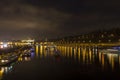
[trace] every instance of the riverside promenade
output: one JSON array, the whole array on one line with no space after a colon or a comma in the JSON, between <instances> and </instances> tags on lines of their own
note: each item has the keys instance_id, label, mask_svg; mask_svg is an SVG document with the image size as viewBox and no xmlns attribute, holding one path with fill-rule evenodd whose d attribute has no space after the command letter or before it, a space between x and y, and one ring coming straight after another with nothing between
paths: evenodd
<instances>
[{"instance_id":1,"label":"riverside promenade","mask_svg":"<svg viewBox=\"0 0 120 80\"><path fill-rule=\"evenodd\" d=\"M17 46L13 48L10 48L6 49L8 48L4 49L0 49L0 66L4 66L8 65L13 62L17 60L22 52L22 51L26 49L31 48L31 46Z\"/></svg>"},{"instance_id":2,"label":"riverside promenade","mask_svg":"<svg viewBox=\"0 0 120 80\"><path fill-rule=\"evenodd\" d=\"M68 46L109 46L107 47L116 46L120 46L120 42L116 42L112 43L55 43L55 45L60 46L65 46L63 45Z\"/></svg>"}]
</instances>

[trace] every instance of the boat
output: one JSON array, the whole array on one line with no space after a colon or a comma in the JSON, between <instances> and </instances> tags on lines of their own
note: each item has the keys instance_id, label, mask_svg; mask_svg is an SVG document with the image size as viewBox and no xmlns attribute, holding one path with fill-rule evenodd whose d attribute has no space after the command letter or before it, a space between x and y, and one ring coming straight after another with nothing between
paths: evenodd
<instances>
[{"instance_id":1,"label":"boat","mask_svg":"<svg viewBox=\"0 0 120 80\"><path fill-rule=\"evenodd\" d=\"M101 51L99 52L108 53L120 53L120 50L116 49L103 49L98 51Z\"/></svg>"},{"instance_id":2,"label":"boat","mask_svg":"<svg viewBox=\"0 0 120 80\"><path fill-rule=\"evenodd\" d=\"M31 47L30 52L35 52L35 50L36 49L32 48Z\"/></svg>"},{"instance_id":3,"label":"boat","mask_svg":"<svg viewBox=\"0 0 120 80\"><path fill-rule=\"evenodd\" d=\"M115 49L107 49L107 51L116 52L120 51L119 50Z\"/></svg>"},{"instance_id":4,"label":"boat","mask_svg":"<svg viewBox=\"0 0 120 80\"><path fill-rule=\"evenodd\" d=\"M56 57L60 57L60 51L56 49L54 51L54 56Z\"/></svg>"},{"instance_id":5,"label":"boat","mask_svg":"<svg viewBox=\"0 0 120 80\"><path fill-rule=\"evenodd\" d=\"M31 55L31 51L30 50L26 50L22 53L22 57L30 57Z\"/></svg>"},{"instance_id":6,"label":"boat","mask_svg":"<svg viewBox=\"0 0 120 80\"><path fill-rule=\"evenodd\" d=\"M9 65L14 62L18 60L19 55L10 55L12 56L5 57L1 59L0 60L0 66L5 66Z\"/></svg>"}]
</instances>

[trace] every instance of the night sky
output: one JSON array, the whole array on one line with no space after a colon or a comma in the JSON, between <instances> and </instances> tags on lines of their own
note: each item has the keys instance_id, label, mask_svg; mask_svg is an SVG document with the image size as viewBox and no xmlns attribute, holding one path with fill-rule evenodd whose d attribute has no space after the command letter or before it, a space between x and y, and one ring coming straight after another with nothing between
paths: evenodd
<instances>
[{"instance_id":1,"label":"night sky","mask_svg":"<svg viewBox=\"0 0 120 80\"><path fill-rule=\"evenodd\" d=\"M33 38L37 39L52 38L56 38L65 36L78 35L82 33L87 33L95 30L102 29L108 29L114 27L120 27L120 1L118 0L112 0L114 1L106 0L0 0L0 39L22 39Z\"/></svg>"}]
</instances>

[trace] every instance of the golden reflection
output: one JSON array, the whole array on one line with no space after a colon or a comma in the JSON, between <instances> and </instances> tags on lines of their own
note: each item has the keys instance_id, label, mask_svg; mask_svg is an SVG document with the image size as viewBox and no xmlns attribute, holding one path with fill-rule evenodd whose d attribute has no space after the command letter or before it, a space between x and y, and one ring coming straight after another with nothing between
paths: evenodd
<instances>
[{"instance_id":1,"label":"golden reflection","mask_svg":"<svg viewBox=\"0 0 120 80\"><path fill-rule=\"evenodd\" d=\"M88 46L90 47L82 46L79 47L75 46L77 47L73 46L57 46L57 49L60 50L61 54L63 57L67 57L67 59L74 59L75 61L78 60L77 62L82 63L88 64L91 63L89 64L93 63L91 64L96 65L95 61L96 62L98 62L101 66L102 69L107 69L111 67L113 69L115 68L117 64L116 64L115 64L117 60L117 63L119 63L120 66L120 56L117 55L117 56L114 54L115 55L107 53L106 54L102 52L98 51L100 52L97 51L99 50L94 47ZM36 53L37 57L39 53L38 50L38 48L40 52L40 56L43 57L43 56L46 57L50 55L53 55L54 51L55 50L47 49L49 50L44 49L47 47L45 46L40 46L40 47L39 49L37 45L36 47Z\"/></svg>"},{"instance_id":2,"label":"golden reflection","mask_svg":"<svg viewBox=\"0 0 120 80\"><path fill-rule=\"evenodd\" d=\"M64 52L66 57L67 56L66 49L66 47L64 47Z\"/></svg>"},{"instance_id":3,"label":"golden reflection","mask_svg":"<svg viewBox=\"0 0 120 80\"><path fill-rule=\"evenodd\" d=\"M99 62L102 66L102 69L104 69L105 65L105 61L104 57L105 59L104 54L99 52L98 54Z\"/></svg>"},{"instance_id":4,"label":"golden reflection","mask_svg":"<svg viewBox=\"0 0 120 80\"><path fill-rule=\"evenodd\" d=\"M104 66L105 63L104 58L104 54L101 54L101 60L102 58L101 64L102 62L102 67L104 70L105 64Z\"/></svg>"},{"instance_id":5,"label":"golden reflection","mask_svg":"<svg viewBox=\"0 0 120 80\"><path fill-rule=\"evenodd\" d=\"M1 68L0 71L0 79L2 79L4 71L4 68Z\"/></svg>"},{"instance_id":6,"label":"golden reflection","mask_svg":"<svg viewBox=\"0 0 120 80\"><path fill-rule=\"evenodd\" d=\"M101 54L103 53L99 53L99 61L101 64Z\"/></svg>"},{"instance_id":7,"label":"golden reflection","mask_svg":"<svg viewBox=\"0 0 120 80\"><path fill-rule=\"evenodd\" d=\"M40 46L39 50L40 48L40 58L42 58L44 54L43 55L44 51L43 53L44 49L44 46ZM46 49L47 51L47 48Z\"/></svg>"},{"instance_id":8,"label":"golden reflection","mask_svg":"<svg viewBox=\"0 0 120 80\"><path fill-rule=\"evenodd\" d=\"M110 59L111 58L110 60L112 61L110 63L113 71L115 68L115 62L117 61L119 65L119 58L118 54L111 54L111 55Z\"/></svg>"},{"instance_id":9,"label":"golden reflection","mask_svg":"<svg viewBox=\"0 0 120 80\"><path fill-rule=\"evenodd\" d=\"M115 65L114 58L116 57L112 54L108 54L109 65L110 63L112 70L114 69Z\"/></svg>"},{"instance_id":10,"label":"golden reflection","mask_svg":"<svg viewBox=\"0 0 120 80\"><path fill-rule=\"evenodd\" d=\"M110 65L111 65L112 57L112 55L110 54L108 54L108 60Z\"/></svg>"},{"instance_id":11,"label":"golden reflection","mask_svg":"<svg viewBox=\"0 0 120 80\"><path fill-rule=\"evenodd\" d=\"M70 53L73 53L71 51L71 47L68 47L64 46L66 47L62 46L60 47L58 47L58 48L63 56L68 57L70 57Z\"/></svg>"},{"instance_id":12,"label":"golden reflection","mask_svg":"<svg viewBox=\"0 0 120 80\"><path fill-rule=\"evenodd\" d=\"M74 49L74 58L76 61L76 56L77 48L76 46Z\"/></svg>"},{"instance_id":13,"label":"golden reflection","mask_svg":"<svg viewBox=\"0 0 120 80\"><path fill-rule=\"evenodd\" d=\"M70 47L70 57L72 57L72 47Z\"/></svg>"},{"instance_id":14,"label":"golden reflection","mask_svg":"<svg viewBox=\"0 0 120 80\"><path fill-rule=\"evenodd\" d=\"M95 56L92 52L92 62L95 62Z\"/></svg>"},{"instance_id":15,"label":"golden reflection","mask_svg":"<svg viewBox=\"0 0 120 80\"><path fill-rule=\"evenodd\" d=\"M62 48L61 45L60 47L59 45L58 48L61 52Z\"/></svg>"},{"instance_id":16,"label":"golden reflection","mask_svg":"<svg viewBox=\"0 0 120 80\"><path fill-rule=\"evenodd\" d=\"M67 52L68 58L70 55L69 56L70 51L70 47L67 47Z\"/></svg>"},{"instance_id":17,"label":"golden reflection","mask_svg":"<svg viewBox=\"0 0 120 80\"><path fill-rule=\"evenodd\" d=\"M64 57L65 55L64 50L64 46L61 47L61 51L63 55Z\"/></svg>"},{"instance_id":18,"label":"golden reflection","mask_svg":"<svg viewBox=\"0 0 120 80\"><path fill-rule=\"evenodd\" d=\"M62 47L60 45L60 49L62 52Z\"/></svg>"},{"instance_id":19,"label":"golden reflection","mask_svg":"<svg viewBox=\"0 0 120 80\"><path fill-rule=\"evenodd\" d=\"M78 60L80 63L80 56L81 58L80 53L80 48L78 48Z\"/></svg>"},{"instance_id":20,"label":"golden reflection","mask_svg":"<svg viewBox=\"0 0 120 80\"><path fill-rule=\"evenodd\" d=\"M92 62L92 52L90 48L89 49L89 58L91 64Z\"/></svg>"},{"instance_id":21,"label":"golden reflection","mask_svg":"<svg viewBox=\"0 0 120 80\"><path fill-rule=\"evenodd\" d=\"M20 57L19 56L18 61L22 61L22 57Z\"/></svg>"},{"instance_id":22,"label":"golden reflection","mask_svg":"<svg viewBox=\"0 0 120 80\"><path fill-rule=\"evenodd\" d=\"M38 57L38 47L40 46L36 45L36 57Z\"/></svg>"},{"instance_id":23,"label":"golden reflection","mask_svg":"<svg viewBox=\"0 0 120 80\"><path fill-rule=\"evenodd\" d=\"M114 57L112 55L111 59L112 57L111 62L112 69L114 69Z\"/></svg>"},{"instance_id":24,"label":"golden reflection","mask_svg":"<svg viewBox=\"0 0 120 80\"><path fill-rule=\"evenodd\" d=\"M85 60L86 58L86 63L89 63L89 58L88 60L89 56L89 50L86 46L86 56Z\"/></svg>"},{"instance_id":25,"label":"golden reflection","mask_svg":"<svg viewBox=\"0 0 120 80\"><path fill-rule=\"evenodd\" d=\"M85 60L86 48L82 48L82 50L83 54L82 52L83 57L83 61L85 64Z\"/></svg>"},{"instance_id":26,"label":"golden reflection","mask_svg":"<svg viewBox=\"0 0 120 80\"><path fill-rule=\"evenodd\" d=\"M44 53L43 52L43 46L40 46L40 54Z\"/></svg>"}]
</instances>

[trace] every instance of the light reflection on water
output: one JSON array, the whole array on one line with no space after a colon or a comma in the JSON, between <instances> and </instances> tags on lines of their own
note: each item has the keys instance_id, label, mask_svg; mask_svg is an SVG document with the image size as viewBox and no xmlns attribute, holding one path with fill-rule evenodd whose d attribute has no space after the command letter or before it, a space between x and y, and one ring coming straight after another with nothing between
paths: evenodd
<instances>
[{"instance_id":1,"label":"light reflection on water","mask_svg":"<svg viewBox=\"0 0 120 80\"><path fill-rule=\"evenodd\" d=\"M63 56L72 60L75 62L77 62L83 64L91 64L95 65L99 64L101 68L101 69L106 70L118 70L120 66L120 54L118 53L106 53L100 52L98 47L84 47L86 46L82 47L83 46L79 47L71 47L61 46L56 47L59 49L62 55ZM99 63L96 64L97 60Z\"/></svg>"},{"instance_id":2,"label":"light reflection on water","mask_svg":"<svg viewBox=\"0 0 120 80\"><path fill-rule=\"evenodd\" d=\"M35 47L36 49L35 53L36 51L36 57L39 58L46 58L52 56L54 54L54 50L56 49L52 48L47 48L47 46L37 46Z\"/></svg>"},{"instance_id":3,"label":"light reflection on water","mask_svg":"<svg viewBox=\"0 0 120 80\"><path fill-rule=\"evenodd\" d=\"M30 57L20 57L18 60L18 62L27 62L25 63L29 62L33 62L32 61L37 64L37 66L41 67L43 65L45 66L46 64L50 67L52 65L48 64L51 63L53 66L53 63L57 64L58 63L62 63L58 66L64 67L62 69L61 68L57 68L54 70L61 69L62 74L63 74L64 70L63 69L67 66L68 68L64 69L67 71L65 72L69 72L69 67L73 67L71 68L70 69L75 68L79 68L79 67L82 69L79 69L75 70L77 69L74 70L78 72L78 73L82 73L79 71L83 71L83 73L88 70L88 72L90 75L92 71L90 70L99 70L105 72L103 71L107 72L110 71L119 72L120 70L120 54L118 53L106 53L100 52L100 51L99 47L89 46L81 46L77 47L65 46L57 46L54 48L47 48L47 46L37 46L39 45L35 46L35 52L31 54L33 55ZM56 49L60 51L60 58L58 57L54 58L55 51ZM1 68L0 73L0 77L4 76L3 75L3 73L8 73L4 70L6 70L6 68ZM78 67L76 67L72 66L75 65L76 63ZM84 69L84 68L89 68L90 66L90 69ZM38 63L36 62L33 61L38 61ZM66 64L70 64L71 65L66 65ZM44 67L42 68L39 69L44 69ZM19 66L18 70L20 68ZM23 64L22 66L24 66ZM82 70L83 68L84 70ZM34 60L35 59L37 60ZM61 66L62 65L64 66ZM87 64L87 67L86 66ZM82 66L84 67L81 67ZM97 68L99 69L96 69ZM68 69L68 71L67 70Z\"/></svg>"},{"instance_id":4,"label":"light reflection on water","mask_svg":"<svg viewBox=\"0 0 120 80\"><path fill-rule=\"evenodd\" d=\"M31 54L31 57L24 57L20 56L18 59L18 61L16 61L11 64L7 66L0 66L0 80L3 80L4 75L5 76L12 71L14 71L12 70L16 67L13 67L17 64L21 64L19 63L31 61L32 57L33 58L35 54L33 51Z\"/></svg>"},{"instance_id":5,"label":"light reflection on water","mask_svg":"<svg viewBox=\"0 0 120 80\"><path fill-rule=\"evenodd\" d=\"M0 70L0 80L2 80L3 76L6 74L10 73L12 71L13 67L13 65L9 65L11 66L6 66L2 67L1 65Z\"/></svg>"},{"instance_id":6,"label":"light reflection on water","mask_svg":"<svg viewBox=\"0 0 120 80\"><path fill-rule=\"evenodd\" d=\"M118 53L104 53L99 51L99 47L89 46L86 47L86 46L73 47L69 46L57 46L56 48L59 50L63 58L64 56L64 59L67 59L75 63L80 64L86 65L89 64L95 65L99 65L99 68L100 66L102 70L114 70L112 71L117 70L119 70L120 66L120 54ZM54 54L53 50L46 50L46 46L36 46L36 57L43 58L45 58L49 56Z\"/></svg>"}]
</instances>

